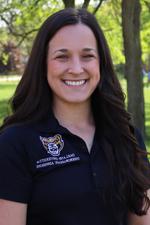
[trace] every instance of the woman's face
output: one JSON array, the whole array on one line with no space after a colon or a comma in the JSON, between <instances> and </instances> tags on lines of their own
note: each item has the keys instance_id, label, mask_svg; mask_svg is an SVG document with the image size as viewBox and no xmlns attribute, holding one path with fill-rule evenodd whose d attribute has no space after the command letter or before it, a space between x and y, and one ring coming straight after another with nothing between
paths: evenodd
<instances>
[{"instance_id":1,"label":"woman's face","mask_svg":"<svg viewBox=\"0 0 150 225\"><path fill-rule=\"evenodd\" d=\"M100 81L100 71L99 58L96 39L92 31L88 26L81 24L75 25L69 25L62 28L56 33L49 43L48 55L47 60L47 77L49 85L53 93L54 104L59 102L64 103L74 104L81 103L89 103L91 95Z\"/></svg>"}]
</instances>

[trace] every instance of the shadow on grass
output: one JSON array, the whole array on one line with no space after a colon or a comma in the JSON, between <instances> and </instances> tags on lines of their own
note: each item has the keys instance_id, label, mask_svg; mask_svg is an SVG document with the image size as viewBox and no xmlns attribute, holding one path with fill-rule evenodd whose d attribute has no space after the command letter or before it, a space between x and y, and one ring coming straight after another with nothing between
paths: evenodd
<instances>
[{"instance_id":1,"label":"shadow on grass","mask_svg":"<svg viewBox=\"0 0 150 225\"><path fill-rule=\"evenodd\" d=\"M145 111L146 109L145 114L145 119L147 124L150 124L150 103L145 103Z\"/></svg>"},{"instance_id":2,"label":"shadow on grass","mask_svg":"<svg viewBox=\"0 0 150 225\"><path fill-rule=\"evenodd\" d=\"M147 125L146 128L146 138L145 136L146 140L146 143L148 147L149 153L150 151L150 125Z\"/></svg>"},{"instance_id":3,"label":"shadow on grass","mask_svg":"<svg viewBox=\"0 0 150 225\"><path fill-rule=\"evenodd\" d=\"M147 148L147 149L150 153L150 103L146 102L145 105L145 110L146 108L145 114L146 128L145 126L146 130L146 134L145 141Z\"/></svg>"}]
</instances>

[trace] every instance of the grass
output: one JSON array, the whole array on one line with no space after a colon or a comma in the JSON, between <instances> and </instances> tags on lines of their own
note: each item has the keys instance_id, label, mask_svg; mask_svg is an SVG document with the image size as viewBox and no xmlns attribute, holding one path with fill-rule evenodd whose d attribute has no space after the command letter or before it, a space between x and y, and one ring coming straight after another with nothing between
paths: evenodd
<instances>
[{"instance_id":1,"label":"grass","mask_svg":"<svg viewBox=\"0 0 150 225\"><path fill-rule=\"evenodd\" d=\"M9 100L12 95L14 92L16 86L18 82L17 79L7 79L7 76L5 79L1 79L1 76L0 79L0 124L2 124L3 118L7 115L8 115L10 111L9 104ZM146 141L145 139L146 146L149 152L150 152L150 84L148 87L145 83L144 88L145 106L145 115L146 123L145 121L146 129ZM121 82L124 92L126 89L126 84L125 80L121 80Z\"/></svg>"},{"instance_id":2,"label":"grass","mask_svg":"<svg viewBox=\"0 0 150 225\"><path fill-rule=\"evenodd\" d=\"M13 95L15 88L17 84L17 81L6 81L8 82L0 80L0 124L2 124L3 118L7 115L8 115L10 111L9 104L9 100L12 95Z\"/></svg>"},{"instance_id":3,"label":"grass","mask_svg":"<svg viewBox=\"0 0 150 225\"><path fill-rule=\"evenodd\" d=\"M145 142L147 150L150 152L150 84L148 85L147 86L147 81L148 80L144 79L144 91L145 107L145 123L146 133ZM126 81L125 79L121 79L120 81L124 92L126 92Z\"/></svg>"},{"instance_id":4,"label":"grass","mask_svg":"<svg viewBox=\"0 0 150 225\"><path fill-rule=\"evenodd\" d=\"M146 122L145 121L146 133L146 142L145 140L147 148L149 151L150 153L150 85L149 88L144 88L145 105L145 110L146 108L145 113L145 120Z\"/></svg>"}]
</instances>

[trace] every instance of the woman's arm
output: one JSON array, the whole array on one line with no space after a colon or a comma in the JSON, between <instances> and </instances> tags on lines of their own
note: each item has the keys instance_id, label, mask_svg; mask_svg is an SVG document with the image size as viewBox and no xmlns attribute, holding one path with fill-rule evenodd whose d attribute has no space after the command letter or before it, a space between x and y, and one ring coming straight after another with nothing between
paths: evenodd
<instances>
[{"instance_id":1,"label":"woman's arm","mask_svg":"<svg viewBox=\"0 0 150 225\"><path fill-rule=\"evenodd\" d=\"M147 214L147 215L142 216L138 216L132 213L129 213L128 221L129 221L128 225L150 225L150 209L149 207ZM148 191L148 196L150 200L150 188Z\"/></svg>"},{"instance_id":2,"label":"woman's arm","mask_svg":"<svg viewBox=\"0 0 150 225\"><path fill-rule=\"evenodd\" d=\"M27 204L15 202L6 200L0 199L0 225L26 225L26 218L27 208Z\"/></svg>"}]
</instances>

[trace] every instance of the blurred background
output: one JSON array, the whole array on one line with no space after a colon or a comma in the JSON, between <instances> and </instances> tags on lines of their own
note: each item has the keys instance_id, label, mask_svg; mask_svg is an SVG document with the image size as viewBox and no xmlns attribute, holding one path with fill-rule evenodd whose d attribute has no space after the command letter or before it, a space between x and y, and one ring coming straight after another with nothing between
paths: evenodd
<instances>
[{"instance_id":1,"label":"blurred background","mask_svg":"<svg viewBox=\"0 0 150 225\"><path fill-rule=\"evenodd\" d=\"M47 17L58 10L69 7L82 7L86 8L95 15L99 23L103 30L109 45L116 73L121 83L123 89L126 95L126 106L129 112L132 114L133 122L141 131L145 141L148 150L150 153L150 0L78 0L0 0L0 124L2 124L4 117L11 113L9 100L12 95L19 80L22 75L28 59L35 36L40 26Z\"/></svg>"}]
</instances>

